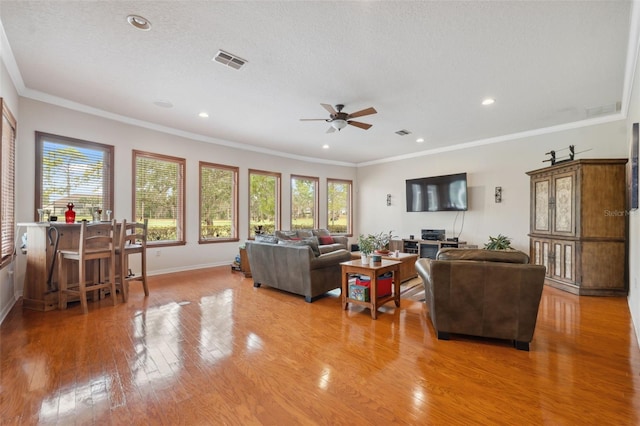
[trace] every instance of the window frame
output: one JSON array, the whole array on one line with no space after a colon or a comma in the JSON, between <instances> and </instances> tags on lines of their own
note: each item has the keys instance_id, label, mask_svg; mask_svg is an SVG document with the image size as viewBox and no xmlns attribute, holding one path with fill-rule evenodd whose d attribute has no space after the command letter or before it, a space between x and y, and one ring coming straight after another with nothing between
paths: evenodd
<instances>
[{"instance_id":1,"label":"window frame","mask_svg":"<svg viewBox=\"0 0 640 426\"><path fill-rule=\"evenodd\" d=\"M35 136L36 145L35 150L36 163L35 178L35 198L34 221L38 220L37 208L43 207L42 195L43 193L42 183L43 179L43 146L45 141L53 142L86 149L100 150L104 152L106 161L108 161L106 168L109 172L109 176L102 180L104 186L102 199L106 200L106 204L102 206L103 210L112 210L115 218L114 193L114 176L115 172L114 167L114 146L95 142L42 132L36 131ZM64 220L64 213L61 218Z\"/></svg>"},{"instance_id":2,"label":"window frame","mask_svg":"<svg viewBox=\"0 0 640 426\"><path fill-rule=\"evenodd\" d=\"M7 178L10 182L4 182L5 174L5 166L0 174L0 229L4 223L6 218L8 223L7 229L3 229L0 245L0 269L10 264L13 260L15 256L15 193L16 189L15 168L16 145L17 129L17 122L3 98L0 98L0 109L2 112L2 118L0 122L0 162L4 167L5 156L8 156L9 165ZM11 141L4 141L4 131L5 119L11 130ZM5 183L8 184L7 188L9 193L5 193ZM5 146L5 142L9 146ZM4 150L7 148L8 152ZM10 217L4 217L6 215Z\"/></svg>"},{"instance_id":3,"label":"window frame","mask_svg":"<svg viewBox=\"0 0 640 426\"><path fill-rule=\"evenodd\" d=\"M327 222L327 229L329 229L329 224L331 215L329 210L330 206L330 202L329 197L330 193L329 188L330 185L339 183L348 185L347 204L347 233L336 233L336 235L342 235L350 237L353 236L353 181L346 179L331 178L327 178L326 192Z\"/></svg>"},{"instance_id":4,"label":"window frame","mask_svg":"<svg viewBox=\"0 0 640 426\"><path fill-rule=\"evenodd\" d=\"M161 247L186 245L185 211L186 201L186 159L167 155L138 150L132 150L132 187L131 191L132 197L132 220L136 220L136 197L137 193L136 189L137 185L137 159L141 157L158 161L172 162L179 165L178 174L179 182L177 182L177 188L181 191L177 199L176 213L178 217L176 221L177 228L176 232L178 239L174 240L165 240L155 241L151 239L147 240L147 246Z\"/></svg>"},{"instance_id":5,"label":"window frame","mask_svg":"<svg viewBox=\"0 0 640 426\"><path fill-rule=\"evenodd\" d=\"M238 216L239 208L238 187L239 179L239 167L200 161L199 164L199 206L198 215L199 219L198 230L199 238L198 243L203 244L239 241L239 220ZM232 216L232 237L214 238L203 238L202 233L202 222L203 224L202 211L203 198L202 190L203 186L202 177L202 172L203 168L218 169L229 171L233 173L232 184L233 185L231 197L232 197L231 204L234 210Z\"/></svg>"},{"instance_id":6,"label":"window frame","mask_svg":"<svg viewBox=\"0 0 640 426\"><path fill-rule=\"evenodd\" d=\"M319 178L317 177L299 175L295 175L291 174L290 179L290 230L294 230L293 222L294 200L294 190L293 183L294 179L310 181L314 183L314 205L312 210L313 216L313 223L311 228L303 228L306 229L315 229L319 228Z\"/></svg>"},{"instance_id":7,"label":"window frame","mask_svg":"<svg viewBox=\"0 0 640 426\"><path fill-rule=\"evenodd\" d=\"M253 174L271 176L276 178L276 194L275 211L274 226L275 230L281 229L281 207L282 199L281 195L282 177L281 173L254 169L248 169L248 179L247 183L248 187L248 203L247 210L248 218L247 216L248 232L248 239L252 240L256 238L251 225L251 177Z\"/></svg>"}]
</instances>

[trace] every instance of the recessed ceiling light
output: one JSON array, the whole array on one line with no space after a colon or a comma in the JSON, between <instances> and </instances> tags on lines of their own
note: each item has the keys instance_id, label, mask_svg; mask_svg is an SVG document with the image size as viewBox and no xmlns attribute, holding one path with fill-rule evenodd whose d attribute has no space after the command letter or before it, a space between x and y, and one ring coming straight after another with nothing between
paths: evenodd
<instances>
[{"instance_id":1,"label":"recessed ceiling light","mask_svg":"<svg viewBox=\"0 0 640 426\"><path fill-rule=\"evenodd\" d=\"M200 112L199 115L199 117L204 118L208 118L209 116L210 115L206 112Z\"/></svg>"},{"instance_id":2,"label":"recessed ceiling light","mask_svg":"<svg viewBox=\"0 0 640 426\"><path fill-rule=\"evenodd\" d=\"M416 140L417 143L422 143L424 142L424 138L419 138L417 139Z\"/></svg>"},{"instance_id":3,"label":"recessed ceiling light","mask_svg":"<svg viewBox=\"0 0 640 426\"><path fill-rule=\"evenodd\" d=\"M153 102L156 106L164 108L172 108L173 106L173 105L170 101L166 100L157 100Z\"/></svg>"},{"instance_id":4,"label":"recessed ceiling light","mask_svg":"<svg viewBox=\"0 0 640 426\"><path fill-rule=\"evenodd\" d=\"M151 26L150 22L145 18L137 15L128 15L127 18L128 23L139 30L146 31L150 30Z\"/></svg>"},{"instance_id":5,"label":"recessed ceiling light","mask_svg":"<svg viewBox=\"0 0 640 426\"><path fill-rule=\"evenodd\" d=\"M491 98L486 98L482 101L482 105L486 106L491 105L495 103L495 99Z\"/></svg>"},{"instance_id":6,"label":"recessed ceiling light","mask_svg":"<svg viewBox=\"0 0 640 426\"><path fill-rule=\"evenodd\" d=\"M325 144L321 147L324 149L329 149L329 145L327 144Z\"/></svg>"}]
</instances>

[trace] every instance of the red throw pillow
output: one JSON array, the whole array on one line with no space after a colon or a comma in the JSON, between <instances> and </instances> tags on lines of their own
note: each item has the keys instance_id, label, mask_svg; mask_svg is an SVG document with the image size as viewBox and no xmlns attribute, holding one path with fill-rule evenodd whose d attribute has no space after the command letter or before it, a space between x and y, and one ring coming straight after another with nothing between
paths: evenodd
<instances>
[{"instance_id":1,"label":"red throw pillow","mask_svg":"<svg viewBox=\"0 0 640 426\"><path fill-rule=\"evenodd\" d=\"M334 241L332 237L330 236L319 236L320 243L323 245L329 245L334 243Z\"/></svg>"}]
</instances>

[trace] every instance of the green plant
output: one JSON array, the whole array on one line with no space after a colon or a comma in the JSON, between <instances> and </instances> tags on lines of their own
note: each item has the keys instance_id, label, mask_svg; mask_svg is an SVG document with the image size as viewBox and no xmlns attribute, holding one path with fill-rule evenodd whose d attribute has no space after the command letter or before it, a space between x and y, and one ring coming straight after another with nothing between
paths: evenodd
<instances>
[{"instance_id":1,"label":"green plant","mask_svg":"<svg viewBox=\"0 0 640 426\"><path fill-rule=\"evenodd\" d=\"M376 245L375 236L371 235L372 234L366 235L360 234L358 240L359 251L365 255L369 255L376 249Z\"/></svg>"},{"instance_id":2,"label":"green plant","mask_svg":"<svg viewBox=\"0 0 640 426\"><path fill-rule=\"evenodd\" d=\"M503 250L512 249L511 244L511 239L501 234L496 237L489 236L489 243L485 244L484 249L491 250Z\"/></svg>"},{"instance_id":3,"label":"green plant","mask_svg":"<svg viewBox=\"0 0 640 426\"><path fill-rule=\"evenodd\" d=\"M392 235L393 230L386 233L382 232L374 235L370 235L374 242L374 250L388 250L391 239L395 237Z\"/></svg>"}]
</instances>

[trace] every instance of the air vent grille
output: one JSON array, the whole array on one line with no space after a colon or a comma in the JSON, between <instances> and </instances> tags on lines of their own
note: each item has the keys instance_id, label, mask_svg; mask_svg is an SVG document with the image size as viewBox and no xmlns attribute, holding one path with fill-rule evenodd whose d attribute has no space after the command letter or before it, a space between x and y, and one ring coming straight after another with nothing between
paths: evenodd
<instances>
[{"instance_id":1,"label":"air vent grille","mask_svg":"<svg viewBox=\"0 0 640 426\"><path fill-rule=\"evenodd\" d=\"M222 50L219 50L212 60L228 66L234 69L239 69L243 67L247 61L234 55L229 53Z\"/></svg>"},{"instance_id":2,"label":"air vent grille","mask_svg":"<svg viewBox=\"0 0 640 426\"><path fill-rule=\"evenodd\" d=\"M395 133L401 136L403 136L411 134L411 132L407 130L403 129L401 130L395 132Z\"/></svg>"}]
</instances>

